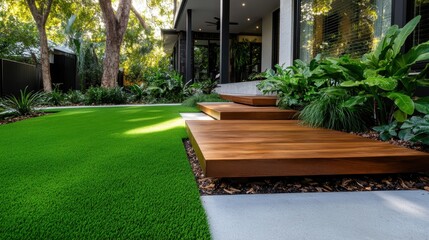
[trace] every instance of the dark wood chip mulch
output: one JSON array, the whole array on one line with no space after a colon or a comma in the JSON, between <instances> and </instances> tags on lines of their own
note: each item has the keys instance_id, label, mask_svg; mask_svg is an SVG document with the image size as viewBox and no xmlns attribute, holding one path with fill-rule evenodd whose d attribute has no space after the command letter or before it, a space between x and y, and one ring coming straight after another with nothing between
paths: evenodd
<instances>
[{"instance_id":1,"label":"dark wood chip mulch","mask_svg":"<svg viewBox=\"0 0 429 240\"><path fill-rule=\"evenodd\" d=\"M414 190L421 189L429 191L429 173L423 173L396 174L380 175L357 175L302 177L275 177L241 178L215 178L205 177L200 166L196 155L188 139L183 140L189 160L201 195L247 194L270 193L285 193L308 192L333 192L356 191L404 190ZM366 136L373 138L376 135ZM403 146L405 144L398 144Z\"/></svg>"},{"instance_id":2,"label":"dark wood chip mulch","mask_svg":"<svg viewBox=\"0 0 429 240\"><path fill-rule=\"evenodd\" d=\"M42 116L46 114L46 113L41 112L38 112L34 113L30 114L32 115L16 116L9 116L2 119L1 117L0 119L0 125L12 123L20 121L31 118Z\"/></svg>"}]
</instances>

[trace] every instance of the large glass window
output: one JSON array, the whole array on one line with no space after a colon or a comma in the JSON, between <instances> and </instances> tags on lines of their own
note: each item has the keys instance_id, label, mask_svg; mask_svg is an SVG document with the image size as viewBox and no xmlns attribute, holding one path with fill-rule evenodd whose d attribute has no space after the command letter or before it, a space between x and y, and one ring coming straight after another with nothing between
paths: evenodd
<instances>
[{"instance_id":1,"label":"large glass window","mask_svg":"<svg viewBox=\"0 0 429 240\"><path fill-rule=\"evenodd\" d=\"M415 0L414 9L414 16L421 15L421 20L419 24L414 32L413 37L413 45L416 45L429 41L429 0Z\"/></svg>"},{"instance_id":2,"label":"large glass window","mask_svg":"<svg viewBox=\"0 0 429 240\"><path fill-rule=\"evenodd\" d=\"M373 49L387 29L391 24L391 13L392 7L391 0L299 0L300 5L299 28L298 34L299 38L299 58L303 60L308 61L313 58L318 54L326 56L338 56L348 54L355 56L359 56Z\"/></svg>"}]
</instances>

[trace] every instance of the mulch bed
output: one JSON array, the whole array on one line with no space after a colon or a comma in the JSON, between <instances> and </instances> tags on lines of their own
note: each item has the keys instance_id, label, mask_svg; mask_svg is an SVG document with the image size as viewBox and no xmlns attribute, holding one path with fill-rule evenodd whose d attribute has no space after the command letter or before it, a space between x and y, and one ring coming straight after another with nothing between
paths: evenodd
<instances>
[{"instance_id":1,"label":"mulch bed","mask_svg":"<svg viewBox=\"0 0 429 240\"><path fill-rule=\"evenodd\" d=\"M199 163L196 155L189 140L185 138L184 143L189 160L201 195L259 194L264 193L286 193L309 192L334 192L357 191L405 190L414 190L421 189L429 191L429 174L425 173L395 174L371 175L322 176L300 177L269 177L247 178L215 178L205 177ZM406 144L396 141L394 144L413 148L419 150L426 150L422 146L410 144ZM368 135L358 134L362 136L377 139L378 135L375 133L368 133Z\"/></svg>"},{"instance_id":2,"label":"mulch bed","mask_svg":"<svg viewBox=\"0 0 429 240\"><path fill-rule=\"evenodd\" d=\"M23 120L36 117L42 116L46 114L46 113L41 112L37 112L30 115L20 116L9 116L2 119L1 117L0 120L0 125L12 123Z\"/></svg>"}]
</instances>

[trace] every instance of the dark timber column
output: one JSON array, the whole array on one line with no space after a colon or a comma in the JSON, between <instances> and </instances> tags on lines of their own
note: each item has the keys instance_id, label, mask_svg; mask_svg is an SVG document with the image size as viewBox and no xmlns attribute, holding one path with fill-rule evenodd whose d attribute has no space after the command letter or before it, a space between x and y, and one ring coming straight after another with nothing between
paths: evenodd
<instances>
[{"instance_id":1,"label":"dark timber column","mask_svg":"<svg viewBox=\"0 0 429 240\"><path fill-rule=\"evenodd\" d=\"M186 76L185 82L189 82L188 81L193 79L193 61L192 57L193 53L193 45L192 22L192 10L188 8L187 12L186 25L186 69L185 74L186 72Z\"/></svg>"},{"instance_id":2,"label":"dark timber column","mask_svg":"<svg viewBox=\"0 0 429 240\"><path fill-rule=\"evenodd\" d=\"M230 4L230 0L220 0L220 36L220 82L223 83L229 83L229 32Z\"/></svg>"}]
</instances>

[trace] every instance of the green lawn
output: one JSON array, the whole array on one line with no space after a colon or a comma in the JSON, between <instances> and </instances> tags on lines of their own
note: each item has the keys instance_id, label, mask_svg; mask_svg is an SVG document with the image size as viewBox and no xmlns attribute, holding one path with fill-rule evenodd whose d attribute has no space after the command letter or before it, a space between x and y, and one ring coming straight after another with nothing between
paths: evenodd
<instances>
[{"instance_id":1,"label":"green lawn","mask_svg":"<svg viewBox=\"0 0 429 240\"><path fill-rule=\"evenodd\" d=\"M178 112L191 112L192 108L174 106L164 107L92 108L63 110L45 116L0 126L0 239L201 239L210 239L206 216L200 201L197 187L183 148L182 139L186 137L184 125Z\"/></svg>"}]
</instances>

